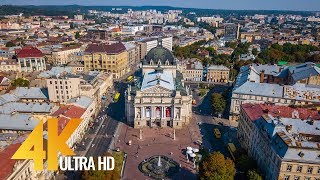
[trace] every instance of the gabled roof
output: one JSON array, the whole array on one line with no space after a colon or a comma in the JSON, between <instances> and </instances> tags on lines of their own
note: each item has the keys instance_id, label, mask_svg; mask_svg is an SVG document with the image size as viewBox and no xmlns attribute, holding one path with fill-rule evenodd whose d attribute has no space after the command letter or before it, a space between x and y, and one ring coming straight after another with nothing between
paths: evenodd
<instances>
[{"instance_id":1,"label":"gabled roof","mask_svg":"<svg viewBox=\"0 0 320 180\"><path fill-rule=\"evenodd\" d=\"M16 162L17 161L10 158L13 156L13 155L18 149L21 145L21 143L15 143L17 144L12 144L9 146L4 150L0 152L1 161L0 162L0 167L1 171L0 172L0 179L6 179L10 176L13 171L14 166Z\"/></svg>"},{"instance_id":2,"label":"gabled roof","mask_svg":"<svg viewBox=\"0 0 320 180\"><path fill-rule=\"evenodd\" d=\"M171 74L167 72L160 73L152 72L150 73L144 75L146 76L144 76L141 88L142 92L144 90L158 85L166 89L171 90L175 90L174 82L172 74Z\"/></svg>"},{"instance_id":3,"label":"gabled roof","mask_svg":"<svg viewBox=\"0 0 320 180\"><path fill-rule=\"evenodd\" d=\"M25 46L27 47L23 47L21 50L17 51L17 57L19 58L34 57L43 57L44 55L40 50L35 47L29 46Z\"/></svg>"}]
</instances>

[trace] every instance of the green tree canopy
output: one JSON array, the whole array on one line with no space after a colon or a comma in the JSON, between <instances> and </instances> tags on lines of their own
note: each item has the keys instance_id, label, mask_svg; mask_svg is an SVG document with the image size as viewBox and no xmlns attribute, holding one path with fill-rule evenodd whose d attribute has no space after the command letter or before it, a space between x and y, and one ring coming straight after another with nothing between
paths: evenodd
<instances>
[{"instance_id":1,"label":"green tree canopy","mask_svg":"<svg viewBox=\"0 0 320 180\"><path fill-rule=\"evenodd\" d=\"M28 80L22 78L18 78L16 79L12 82L12 84L13 86L18 87L28 87L30 83Z\"/></svg>"},{"instance_id":2,"label":"green tree canopy","mask_svg":"<svg viewBox=\"0 0 320 180\"><path fill-rule=\"evenodd\" d=\"M213 152L200 163L199 170L200 179L203 180L233 180L235 175L236 171L234 164L232 160L228 158L225 158L224 155L219 152Z\"/></svg>"},{"instance_id":3,"label":"green tree canopy","mask_svg":"<svg viewBox=\"0 0 320 180\"><path fill-rule=\"evenodd\" d=\"M263 180L262 176L259 174L257 170L249 170L247 174L247 176L248 180Z\"/></svg>"},{"instance_id":4,"label":"green tree canopy","mask_svg":"<svg viewBox=\"0 0 320 180\"><path fill-rule=\"evenodd\" d=\"M12 47L17 46L12 42L10 41L6 43L6 47Z\"/></svg>"},{"instance_id":5,"label":"green tree canopy","mask_svg":"<svg viewBox=\"0 0 320 180\"><path fill-rule=\"evenodd\" d=\"M75 37L75 39L79 39L80 37L80 33L78 32L76 32Z\"/></svg>"},{"instance_id":6,"label":"green tree canopy","mask_svg":"<svg viewBox=\"0 0 320 180\"><path fill-rule=\"evenodd\" d=\"M211 96L212 107L214 112L217 114L219 114L223 113L224 110L226 106L226 101L222 95L223 94L217 93L213 93Z\"/></svg>"}]
</instances>

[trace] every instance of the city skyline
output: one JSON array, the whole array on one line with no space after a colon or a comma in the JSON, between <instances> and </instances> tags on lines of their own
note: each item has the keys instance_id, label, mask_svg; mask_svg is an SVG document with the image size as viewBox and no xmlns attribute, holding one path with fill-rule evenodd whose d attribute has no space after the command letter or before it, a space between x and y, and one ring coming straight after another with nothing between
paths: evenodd
<instances>
[{"instance_id":1,"label":"city skyline","mask_svg":"<svg viewBox=\"0 0 320 180\"><path fill-rule=\"evenodd\" d=\"M57 1L49 0L47 1L31 0L26 3L25 1L21 0L5 0L2 2L0 2L0 5L70 5L74 4L88 6L167 6L187 8L215 9L238 10L283 10L306 11L320 11L320 1L316 0L308 0L308 3L298 0L281 0L283 1L272 0L260 2L256 2L256 0L242 0L241 2L234 0L227 0L223 1L213 0L214 1L206 0L198 0L196 3L195 0L184 1L180 0L162 0L164 1L151 0L147 1L143 0L134 0L130 1L124 0L120 0L111 3L100 0L97 0L93 2L89 2L84 0L73 0L67 1L55 0Z\"/></svg>"}]
</instances>

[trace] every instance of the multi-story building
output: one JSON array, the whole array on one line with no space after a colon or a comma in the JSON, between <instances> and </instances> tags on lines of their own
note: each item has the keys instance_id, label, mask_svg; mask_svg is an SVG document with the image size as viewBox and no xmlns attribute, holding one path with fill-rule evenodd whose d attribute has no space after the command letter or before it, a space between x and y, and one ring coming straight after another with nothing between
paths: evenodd
<instances>
[{"instance_id":1,"label":"multi-story building","mask_svg":"<svg viewBox=\"0 0 320 180\"><path fill-rule=\"evenodd\" d=\"M204 69L202 63L197 59L193 61L188 61L183 72L184 77L185 81L195 81L199 82L203 80L203 71Z\"/></svg>"},{"instance_id":2,"label":"multi-story building","mask_svg":"<svg viewBox=\"0 0 320 180\"><path fill-rule=\"evenodd\" d=\"M53 50L51 54L52 62L57 65L64 65L71 61L72 61L72 56L75 54L80 52L81 51L80 46L76 46L72 47L67 47L59 49L57 49Z\"/></svg>"},{"instance_id":3,"label":"multi-story building","mask_svg":"<svg viewBox=\"0 0 320 180\"><path fill-rule=\"evenodd\" d=\"M17 55L18 62L20 66L20 68L22 72L26 72L41 71L46 70L46 63L44 58L44 54L38 49L34 47L29 46L25 46L27 47L24 47L20 50L18 50L16 55Z\"/></svg>"},{"instance_id":4,"label":"multi-story building","mask_svg":"<svg viewBox=\"0 0 320 180\"><path fill-rule=\"evenodd\" d=\"M47 78L46 82L47 82L48 93L49 95L49 100L53 102L67 103L70 99L75 98L82 95L90 97L99 102L103 94L106 93L108 87L112 86L113 82L112 81L112 76L105 73L93 72L89 72L89 74L75 74L65 73L58 76L52 76L51 78Z\"/></svg>"},{"instance_id":5,"label":"multi-story building","mask_svg":"<svg viewBox=\"0 0 320 180\"><path fill-rule=\"evenodd\" d=\"M84 66L85 70L102 70L107 72L112 73L114 79L118 79L120 78L127 73L129 69L128 54L128 53L125 46L121 43L116 43L111 45L103 44L92 44L88 45L84 53Z\"/></svg>"},{"instance_id":6,"label":"multi-story building","mask_svg":"<svg viewBox=\"0 0 320 180\"><path fill-rule=\"evenodd\" d=\"M210 82L219 82L224 83L228 82L229 78L229 73L230 69L222 65L212 65L207 68L207 81Z\"/></svg>"},{"instance_id":7,"label":"multi-story building","mask_svg":"<svg viewBox=\"0 0 320 180\"><path fill-rule=\"evenodd\" d=\"M150 50L144 59L140 76L135 78L137 79L134 85L130 85L126 93L126 104L125 104L127 120L129 124L133 124L134 128L151 127L164 127L181 128L185 125L188 124L191 119L192 113L191 106L192 108L192 97L188 88L184 84L183 76L177 69L176 60L171 52L162 46L160 41L157 47Z\"/></svg>"},{"instance_id":8,"label":"multi-story building","mask_svg":"<svg viewBox=\"0 0 320 180\"><path fill-rule=\"evenodd\" d=\"M173 44L173 40L172 37L162 37L162 38L158 38L144 39L140 41L138 41L138 43L140 50L140 60L144 59L147 53L152 49L156 47L157 47L158 41L160 39L162 40L162 46L171 51L172 51Z\"/></svg>"},{"instance_id":9,"label":"multi-story building","mask_svg":"<svg viewBox=\"0 0 320 180\"><path fill-rule=\"evenodd\" d=\"M316 66L307 65L310 63L307 63L288 67L283 67L275 65L264 65L254 64L242 67L235 81L231 99L230 113L229 120L237 120L239 115L240 105L246 103L262 103L269 102L278 105L297 105L295 106L310 104L319 103L320 92L320 88L314 85L318 84L319 72Z\"/></svg>"},{"instance_id":10,"label":"multi-story building","mask_svg":"<svg viewBox=\"0 0 320 180\"><path fill-rule=\"evenodd\" d=\"M140 47L135 45L137 44L131 43L124 43L125 46L128 53L128 61L130 69L137 65L140 60L138 54L139 50L138 47Z\"/></svg>"},{"instance_id":11,"label":"multi-story building","mask_svg":"<svg viewBox=\"0 0 320 180\"><path fill-rule=\"evenodd\" d=\"M248 151L249 156L254 158L264 175L266 179L275 180L279 179L288 180L296 180L300 179L317 180L320 178L320 130L320 117L318 111L301 108L294 108L283 106L278 106L267 104L242 104L240 111L240 117L237 136L238 136L241 146Z\"/></svg>"},{"instance_id":12,"label":"multi-story building","mask_svg":"<svg viewBox=\"0 0 320 180\"><path fill-rule=\"evenodd\" d=\"M18 62L14 59L8 59L4 60L0 60L0 71L5 72L12 71L16 72L20 72L21 70Z\"/></svg>"},{"instance_id":13,"label":"multi-story building","mask_svg":"<svg viewBox=\"0 0 320 180\"><path fill-rule=\"evenodd\" d=\"M238 39L240 34L240 26L239 24L229 23L225 23L224 25L223 23L224 29L224 39L227 41L232 41Z\"/></svg>"}]
</instances>

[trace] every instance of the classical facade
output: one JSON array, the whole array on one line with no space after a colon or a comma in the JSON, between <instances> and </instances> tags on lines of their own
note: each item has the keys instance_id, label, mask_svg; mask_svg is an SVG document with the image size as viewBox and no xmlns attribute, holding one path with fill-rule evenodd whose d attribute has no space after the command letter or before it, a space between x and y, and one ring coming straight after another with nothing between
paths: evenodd
<instances>
[{"instance_id":1,"label":"classical facade","mask_svg":"<svg viewBox=\"0 0 320 180\"><path fill-rule=\"evenodd\" d=\"M44 55L40 50L34 47L32 47L26 46L17 52L17 56L19 67L20 65L19 70L22 70L20 71L25 72L42 71L46 70L46 64L45 60Z\"/></svg>"},{"instance_id":2,"label":"classical facade","mask_svg":"<svg viewBox=\"0 0 320 180\"><path fill-rule=\"evenodd\" d=\"M182 126L189 123L192 113L192 97L187 86L185 86L182 74L177 69L176 61L172 53L167 49L162 46L161 39L157 46L149 51L142 63L142 68L140 72L140 76L135 77L135 81L129 86L126 92L126 115L128 124L133 124L134 128L151 127L163 127L182 128Z\"/></svg>"}]
</instances>

